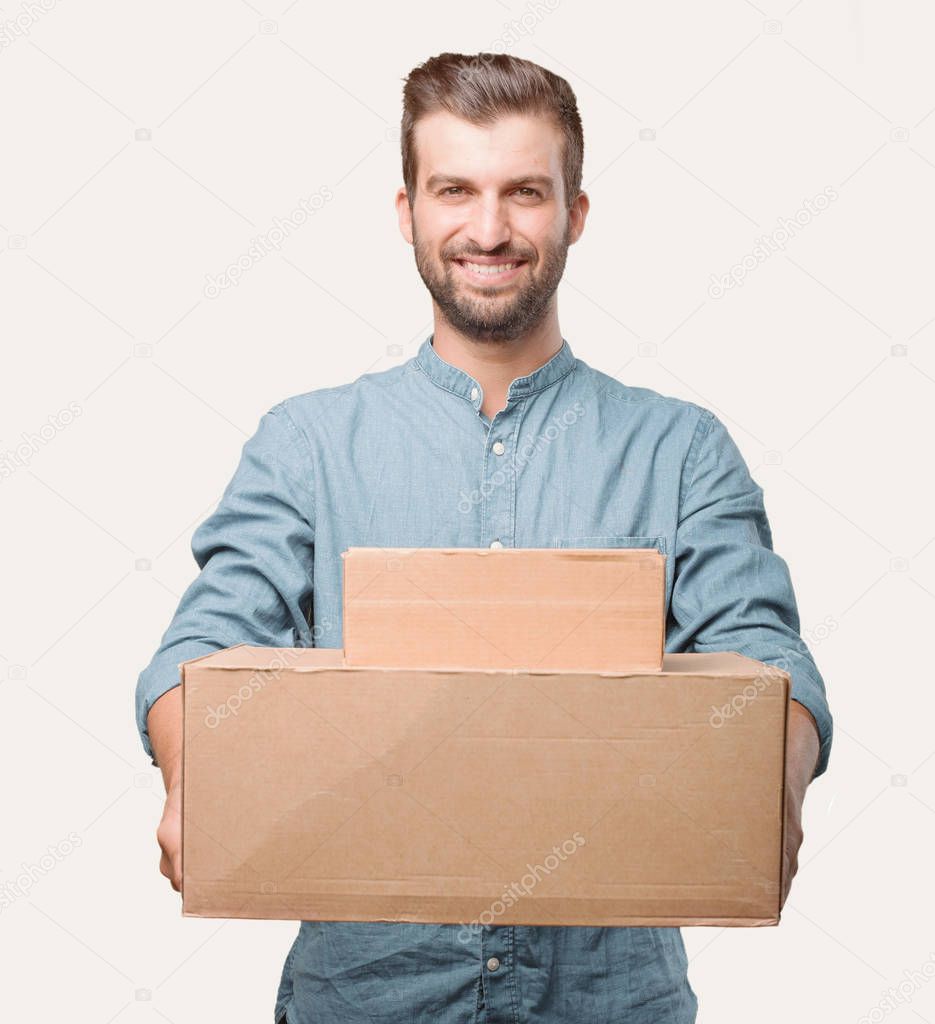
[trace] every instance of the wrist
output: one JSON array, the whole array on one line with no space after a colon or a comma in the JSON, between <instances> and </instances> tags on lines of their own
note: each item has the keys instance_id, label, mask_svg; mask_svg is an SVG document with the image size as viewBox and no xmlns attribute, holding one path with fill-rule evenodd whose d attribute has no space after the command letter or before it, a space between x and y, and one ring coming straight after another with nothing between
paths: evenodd
<instances>
[{"instance_id":1,"label":"wrist","mask_svg":"<svg viewBox=\"0 0 935 1024\"><path fill-rule=\"evenodd\" d=\"M802 792L812 780L818 761L820 749L820 735L815 718L805 706L793 698L790 703L790 722L788 742L788 760L797 770L793 774L802 778Z\"/></svg>"},{"instance_id":2,"label":"wrist","mask_svg":"<svg viewBox=\"0 0 935 1024\"><path fill-rule=\"evenodd\" d=\"M163 780L165 788L167 794L173 790L181 787L181 757L180 755L169 760L160 766L162 771Z\"/></svg>"}]
</instances>

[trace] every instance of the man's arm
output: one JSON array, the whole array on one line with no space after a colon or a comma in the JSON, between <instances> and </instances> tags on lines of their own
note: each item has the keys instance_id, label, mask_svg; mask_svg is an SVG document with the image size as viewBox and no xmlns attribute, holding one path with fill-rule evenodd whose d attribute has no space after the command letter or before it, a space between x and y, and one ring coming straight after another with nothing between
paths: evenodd
<instances>
[{"instance_id":1,"label":"man's arm","mask_svg":"<svg viewBox=\"0 0 935 1024\"><path fill-rule=\"evenodd\" d=\"M786 806L780 907L784 905L798 867L798 852L803 839L801 816L806 790L814 774L818 759L820 742L817 724L810 712L800 703L793 700L790 707L789 731L786 746L786 767L785 796Z\"/></svg>"},{"instance_id":2,"label":"man's arm","mask_svg":"<svg viewBox=\"0 0 935 1024\"><path fill-rule=\"evenodd\" d=\"M827 769L833 726L823 679L800 633L800 622L788 565L772 548L772 537L760 487L752 479L742 456L722 422L707 410L701 415L683 468L678 532L676 536L675 575L667 634L667 650L733 650L788 671L792 682L789 736L787 740L787 812L783 901L796 869L798 848L801 842L801 808L808 782Z\"/></svg>"},{"instance_id":3,"label":"man's arm","mask_svg":"<svg viewBox=\"0 0 935 1024\"><path fill-rule=\"evenodd\" d=\"M763 501L763 490L752 480L743 457L721 421L712 412L702 412L683 470L679 522L676 538L674 582L667 628L667 651L735 651L788 671L792 681L792 699L802 704L813 716L819 735L819 755L814 775L826 771L832 738L833 724L822 677L800 633L800 622L788 565L772 548L772 536Z\"/></svg>"},{"instance_id":4,"label":"man's arm","mask_svg":"<svg viewBox=\"0 0 935 1024\"><path fill-rule=\"evenodd\" d=\"M157 835L162 851L162 870L179 889L182 716L178 663L243 642L276 647L313 647L310 618L314 545L314 503L308 441L298 430L283 402L262 416L257 432L244 444L240 462L215 511L193 533L191 550L201 572L185 592L155 655L138 679L136 695L137 723L144 749L162 770L168 798Z\"/></svg>"},{"instance_id":5,"label":"man's arm","mask_svg":"<svg viewBox=\"0 0 935 1024\"><path fill-rule=\"evenodd\" d=\"M148 731L156 762L161 768L166 794L163 815L157 830L157 838L161 851L160 872L168 878L176 891L181 891L181 782L182 738L182 695L180 686L175 686L160 697L152 706L148 715Z\"/></svg>"}]
</instances>

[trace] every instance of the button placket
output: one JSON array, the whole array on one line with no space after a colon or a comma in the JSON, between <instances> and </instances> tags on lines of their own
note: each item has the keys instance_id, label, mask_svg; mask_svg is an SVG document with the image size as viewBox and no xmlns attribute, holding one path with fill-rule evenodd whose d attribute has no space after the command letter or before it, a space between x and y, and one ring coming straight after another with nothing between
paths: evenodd
<instances>
[{"instance_id":1,"label":"button placket","mask_svg":"<svg viewBox=\"0 0 935 1024\"><path fill-rule=\"evenodd\" d=\"M513 965L514 930L512 926L488 926L483 927L481 933L481 971L487 1024L517 1024L515 993L511 976Z\"/></svg>"},{"instance_id":2,"label":"button placket","mask_svg":"<svg viewBox=\"0 0 935 1024\"><path fill-rule=\"evenodd\" d=\"M496 414L488 430L484 456L481 490L483 497L482 542L494 550L511 546L513 542L513 490L512 467L509 459L504 457L508 450L504 437L508 439L517 413L515 404L510 403Z\"/></svg>"}]
</instances>

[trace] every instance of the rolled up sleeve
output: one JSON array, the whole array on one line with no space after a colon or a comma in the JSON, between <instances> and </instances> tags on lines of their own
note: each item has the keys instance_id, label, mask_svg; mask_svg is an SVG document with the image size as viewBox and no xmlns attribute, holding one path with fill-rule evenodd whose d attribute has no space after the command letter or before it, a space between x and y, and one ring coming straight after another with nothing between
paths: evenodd
<instances>
[{"instance_id":1,"label":"rolled up sleeve","mask_svg":"<svg viewBox=\"0 0 935 1024\"><path fill-rule=\"evenodd\" d=\"M308 444L282 402L263 414L255 433L243 446L240 461L214 512L198 526L192 537L191 550L200 572L182 596L177 609L149 665L139 674L136 690L136 719L144 750L156 764L146 724L150 708L161 695L179 683L179 663L243 642L265 646L297 647L312 646L311 607L313 568L314 512Z\"/></svg>"},{"instance_id":2,"label":"rolled up sleeve","mask_svg":"<svg viewBox=\"0 0 935 1024\"><path fill-rule=\"evenodd\" d=\"M722 422L709 410L702 411L684 467L667 646L672 651L735 651L790 672L793 698L810 710L817 724L821 744L815 778L826 770L831 748L833 726L824 681L805 642L801 639L799 615L788 565L772 548L772 537L760 487L753 480L741 454Z\"/></svg>"}]
</instances>

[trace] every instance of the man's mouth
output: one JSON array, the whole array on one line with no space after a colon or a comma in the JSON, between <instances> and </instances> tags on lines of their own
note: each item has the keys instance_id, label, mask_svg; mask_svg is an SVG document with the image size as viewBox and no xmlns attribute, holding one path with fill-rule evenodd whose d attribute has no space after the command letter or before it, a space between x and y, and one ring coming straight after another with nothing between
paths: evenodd
<instances>
[{"instance_id":1,"label":"man's mouth","mask_svg":"<svg viewBox=\"0 0 935 1024\"><path fill-rule=\"evenodd\" d=\"M480 258L472 259L464 258L453 261L462 271L468 280L488 284L506 282L515 278L526 262L525 260L515 260Z\"/></svg>"}]
</instances>

